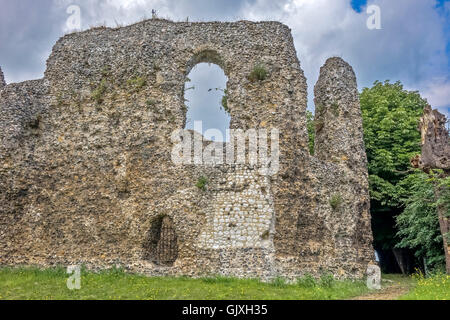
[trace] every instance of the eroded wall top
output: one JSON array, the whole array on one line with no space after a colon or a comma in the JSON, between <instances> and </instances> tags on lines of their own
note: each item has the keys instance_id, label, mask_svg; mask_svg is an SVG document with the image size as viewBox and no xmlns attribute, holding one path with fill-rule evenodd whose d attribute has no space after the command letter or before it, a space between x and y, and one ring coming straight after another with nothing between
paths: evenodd
<instances>
[{"instance_id":1,"label":"eroded wall top","mask_svg":"<svg viewBox=\"0 0 450 320\"><path fill-rule=\"evenodd\" d=\"M53 94L57 94L66 91L68 83L71 90L89 95L92 89L92 83L98 83L106 73L119 86L123 86L134 77L144 77L148 85L164 104L175 111L184 109L183 92L187 74L194 65L200 62L214 63L222 67L227 77L228 102L231 118L231 128L247 128L268 127L289 128L294 133L292 143L299 143L298 148L306 146L307 139L305 121L306 102L307 96L306 81L297 58L290 30L287 26L277 22L251 22L245 21L230 23L215 22L201 23L176 23L164 20L149 20L127 27L115 29L98 28L65 36L57 42L48 61L45 76L50 82ZM267 68L268 76L265 81L255 83L248 78L256 64L262 64ZM179 127L185 126L180 122Z\"/></svg>"}]
</instances>

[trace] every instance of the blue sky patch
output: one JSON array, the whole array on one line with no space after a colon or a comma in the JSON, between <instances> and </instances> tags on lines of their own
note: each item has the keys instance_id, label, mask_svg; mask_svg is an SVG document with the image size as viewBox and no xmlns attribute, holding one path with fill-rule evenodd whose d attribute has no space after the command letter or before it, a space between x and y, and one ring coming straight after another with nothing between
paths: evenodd
<instances>
[{"instance_id":1,"label":"blue sky patch","mask_svg":"<svg viewBox=\"0 0 450 320\"><path fill-rule=\"evenodd\" d=\"M367 4L367 0L351 0L351 5L354 10L359 13L362 12L362 8Z\"/></svg>"}]
</instances>

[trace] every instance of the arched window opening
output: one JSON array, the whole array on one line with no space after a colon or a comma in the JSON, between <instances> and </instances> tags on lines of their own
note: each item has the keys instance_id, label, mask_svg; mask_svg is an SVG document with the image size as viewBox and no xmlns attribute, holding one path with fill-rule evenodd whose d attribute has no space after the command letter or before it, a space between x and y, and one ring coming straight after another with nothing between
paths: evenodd
<instances>
[{"instance_id":1,"label":"arched window opening","mask_svg":"<svg viewBox=\"0 0 450 320\"><path fill-rule=\"evenodd\" d=\"M188 75L188 80L185 85L184 96L187 109L186 122L185 129L194 130L204 135L207 130L212 129L218 129L222 134L222 138L218 137L212 139L217 142L222 142L229 141L226 130L230 128L230 122L231 118L228 111L226 84L227 78L221 68L215 64L203 63L197 63ZM198 125L194 126L197 121L201 121L201 129Z\"/></svg>"},{"instance_id":2,"label":"arched window opening","mask_svg":"<svg viewBox=\"0 0 450 320\"><path fill-rule=\"evenodd\" d=\"M160 216L153 221L144 245L145 254L144 259L153 262L158 265L171 266L176 261L178 254L177 236L172 219L167 216Z\"/></svg>"}]
</instances>

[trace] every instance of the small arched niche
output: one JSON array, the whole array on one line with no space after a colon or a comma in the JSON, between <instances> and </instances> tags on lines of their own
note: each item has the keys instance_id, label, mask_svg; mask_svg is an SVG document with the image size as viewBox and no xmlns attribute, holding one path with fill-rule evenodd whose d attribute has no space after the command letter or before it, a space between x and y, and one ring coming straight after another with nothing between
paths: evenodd
<instances>
[{"instance_id":1,"label":"small arched niche","mask_svg":"<svg viewBox=\"0 0 450 320\"><path fill-rule=\"evenodd\" d=\"M227 83L228 79L222 67L223 64L216 53L212 51L204 51L193 58L189 64L187 79L184 89L184 98L186 109L186 116L185 129L194 130L203 135L207 132L214 132L209 130L216 130L219 134L213 134L212 140L219 142L224 142L229 140L227 137L227 131L230 127L231 118L229 112L228 106Z\"/></svg>"},{"instance_id":2,"label":"small arched niche","mask_svg":"<svg viewBox=\"0 0 450 320\"><path fill-rule=\"evenodd\" d=\"M158 265L167 266L172 266L178 257L178 251L177 236L173 221L168 215L158 217L152 221L151 226L146 238L144 245L144 259L152 262Z\"/></svg>"}]
</instances>

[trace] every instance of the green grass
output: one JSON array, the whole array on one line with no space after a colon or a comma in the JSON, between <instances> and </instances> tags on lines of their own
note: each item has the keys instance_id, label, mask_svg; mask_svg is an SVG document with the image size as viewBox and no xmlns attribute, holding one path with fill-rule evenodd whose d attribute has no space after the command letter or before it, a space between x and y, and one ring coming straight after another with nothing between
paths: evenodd
<instances>
[{"instance_id":1,"label":"green grass","mask_svg":"<svg viewBox=\"0 0 450 320\"><path fill-rule=\"evenodd\" d=\"M425 277L421 274L413 275L412 278L416 283L413 289L406 294L400 297L401 300L450 300L450 275L441 274L437 274L430 277Z\"/></svg>"},{"instance_id":2,"label":"green grass","mask_svg":"<svg viewBox=\"0 0 450 320\"><path fill-rule=\"evenodd\" d=\"M247 279L242 280L231 278L218 277L195 279L184 277L147 277L142 275L128 274L120 270L103 271L98 273L89 272L81 270L81 290L69 290L65 284L69 276L63 268L41 270L34 268L0 268L0 299L142 299L151 300L158 299L162 300L181 299L206 300L215 299L221 300L234 299L240 300L293 299L298 300L311 299L315 300L344 299L353 297L367 293L368 289L363 281L335 281L325 277L320 280L313 280L309 278L305 281L299 281L299 284L288 284L281 278L275 279L273 283L263 283L257 280Z\"/></svg>"}]
</instances>

